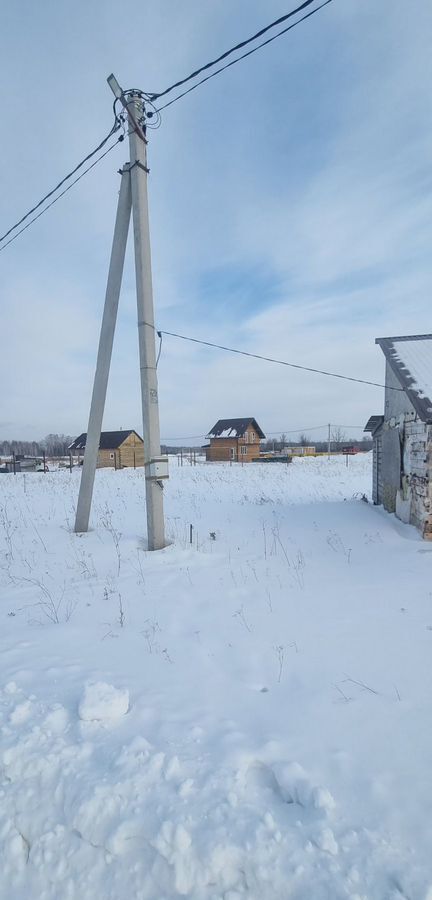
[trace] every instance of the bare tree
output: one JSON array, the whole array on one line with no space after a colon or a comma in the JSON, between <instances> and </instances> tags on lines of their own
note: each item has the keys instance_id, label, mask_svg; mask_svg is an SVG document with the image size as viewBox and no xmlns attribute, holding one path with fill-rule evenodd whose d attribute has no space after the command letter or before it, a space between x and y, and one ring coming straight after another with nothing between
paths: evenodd
<instances>
[{"instance_id":1,"label":"bare tree","mask_svg":"<svg viewBox=\"0 0 432 900\"><path fill-rule=\"evenodd\" d=\"M71 436L62 434L51 433L45 437L42 443L46 453L50 456L66 456L68 452L68 448L74 439Z\"/></svg>"},{"instance_id":2,"label":"bare tree","mask_svg":"<svg viewBox=\"0 0 432 900\"><path fill-rule=\"evenodd\" d=\"M332 444L338 446L342 444L346 443L347 439L346 434L341 427L334 427L331 432L331 440Z\"/></svg>"},{"instance_id":3,"label":"bare tree","mask_svg":"<svg viewBox=\"0 0 432 900\"><path fill-rule=\"evenodd\" d=\"M39 443L34 441L22 441L13 439L0 441L0 456L11 456L13 453L20 455L41 456L41 447Z\"/></svg>"}]
</instances>

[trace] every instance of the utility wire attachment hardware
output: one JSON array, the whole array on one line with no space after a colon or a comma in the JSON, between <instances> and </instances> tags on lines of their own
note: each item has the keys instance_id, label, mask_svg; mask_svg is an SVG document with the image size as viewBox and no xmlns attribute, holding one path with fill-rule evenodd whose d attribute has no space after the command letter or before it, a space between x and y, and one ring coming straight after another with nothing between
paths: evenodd
<instances>
[{"instance_id":1,"label":"utility wire attachment hardware","mask_svg":"<svg viewBox=\"0 0 432 900\"><path fill-rule=\"evenodd\" d=\"M133 163L130 163L125 166L126 170L130 171L136 166L137 166L143 170L147 174L149 174L150 170L149 168L144 165L141 161L137 160Z\"/></svg>"}]
</instances>

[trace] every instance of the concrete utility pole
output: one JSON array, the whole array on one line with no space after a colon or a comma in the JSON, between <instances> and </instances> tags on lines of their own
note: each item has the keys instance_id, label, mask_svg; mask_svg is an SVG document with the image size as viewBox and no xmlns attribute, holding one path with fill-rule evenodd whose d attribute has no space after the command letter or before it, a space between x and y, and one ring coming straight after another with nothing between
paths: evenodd
<instances>
[{"instance_id":1,"label":"concrete utility pole","mask_svg":"<svg viewBox=\"0 0 432 900\"><path fill-rule=\"evenodd\" d=\"M75 525L75 532L87 531L91 504L115 328L131 210L133 216L141 386L148 541L149 550L162 549L165 545L163 505L163 479L168 478L168 458L160 456L160 434L150 247L147 188L147 144L143 122L144 104L139 92L131 91L124 93L112 74L107 81L128 114L130 153L130 163L123 168L121 185L99 346Z\"/></svg>"},{"instance_id":2,"label":"concrete utility pole","mask_svg":"<svg viewBox=\"0 0 432 900\"><path fill-rule=\"evenodd\" d=\"M148 169L147 164L147 143L135 128L131 128L129 136L130 154L130 172L132 196L136 281L141 389L144 447L144 458L146 477L146 501L149 550L162 549L165 545L163 502L163 483L151 476L151 460L160 456L160 432L155 340L154 313L152 283L147 184ZM132 114L130 122L142 120L143 103L140 97L135 95L128 105L128 112Z\"/></svg>"},{"instance_id":3,"label":"concrete utility pole","mask_svg":"<svg viewBox=\"0 0 432 900\"><path fill-rule=\"evenodd\" d=\"M330 458L331 452L331 425L329 422L328 427L328 458Z\"/></svg>"},{"instance_id":4,"label":"concrete utility pole","mask_svg":"<svg viewBox=\"0 0 432 900\"><path fill-rule=\"evenodd\" d=\"M75 525L75 532L86 532L88 528L94 482L108 381L125 255L131 210L131 193L129 167L123 168L107 285L94 382L78 501Z\"/></svg>"}]
</instances>

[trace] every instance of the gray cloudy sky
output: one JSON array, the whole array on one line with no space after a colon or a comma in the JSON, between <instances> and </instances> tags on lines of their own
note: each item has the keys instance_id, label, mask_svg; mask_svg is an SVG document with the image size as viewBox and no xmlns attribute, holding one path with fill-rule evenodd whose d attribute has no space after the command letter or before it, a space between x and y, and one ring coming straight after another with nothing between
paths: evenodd
<instances>
[{"instance_id":1,"label":"gray cloudy sky","mask_svg":"<svg viewBox=\"0 0 432 900\"><path fill-rule=\"evenodd\" d=\"M163 113L162 128L150 134L150 206L156 321L160 327L298 363L377 381L384 379L383 357L373 340L379 335L432 332L430 305L432 273L431 145L432 7L429 0L337 0L285 36L193 92ZM113 121L107 75L113 70L124 87L158 91L296 5L288 0L147 0L122 7L107 0L42 0L3 4L0 43L3 124L0 228L1 234L102 139ZM128 155L123 143L32 227L0 254L0 381L1 385L0 438L39 438L51 431L75 434L86 429L119 182L117 170ZM219 417L254 415L266 433L326 424L361 425L382 407L382 391L234 356L165 338L160 365L161 427L163 438L205 434ZM133 261L129 250L103 428L141 428Z\"/></svg>"}]
</instances>

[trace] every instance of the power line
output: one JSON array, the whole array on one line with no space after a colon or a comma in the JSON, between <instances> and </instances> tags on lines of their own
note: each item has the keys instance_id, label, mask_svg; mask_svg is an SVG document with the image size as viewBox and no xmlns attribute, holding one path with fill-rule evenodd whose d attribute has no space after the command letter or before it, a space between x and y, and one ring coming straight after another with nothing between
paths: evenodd
<instances>
[{"instance_id":1,"label":"power line","mask_svg":"<svg viewBox=\"0 0 432 900\"><path fill-rule=\"evenodd\" d=\"M120 143L124 140L124 136L120 135L114 143L89 166L56 197L24 226L5 243L0 249L1 253L10 244L14 241L38 219L45 213L60 199L92 169ZM21 221L28 217L26 216ZM67 179L64 179L62 183Z\"/></svg>"},{"instance_id":2,"label":"power line","mask_svg":"<svg viewBox=\"0 0 432 900\"><path fill-rule=\"evenodd\" d=\"M187 76L171 85L163 91L150 94L149 99L153 101L166 95L176 88L180 87L223 60L233 53L243 48L265 34L270 30L286 21L312 4L316 0L305 0L298 7L286 14L280 17L261 29L253 35L232 47L213 60L205 64L191 73Z\"/></svg>"},{"instance_id":3,"label":"power line","mask_svg":"<svg viewBox=\"0 0 432 900\"><path fill-rule=\"evenodd\" d=\"M312 430L317 430L328 429L328 424L324 424L326 425L303 427L289 430L285 429L281 429L274 431L267 431L267 435L286 434L297 434L301 432L308 432ZM349 425L351 426L334 424L331 426L333 429L338 428L343 428L362 429L363 431L364 425Z\"/></svg>"},{"instance_id":4,"label":"power line","mask_svg":"<svg viewBox=\"0 0 432 900\"><path fill-rule=\"evenodd\" d=\"M318 6L310 12L298 19L297 21L261 43L251 50L246 52L230 62L216 70L187 89L165 104L156 108L156 112L159 113L204 83L240 61L246 58L286 33L293 28L313 15L331 2L333 0L326 0L322 4ZM202 71L215 64L219 60L215 60L194 73L176 84L182 84L188 81L195 76L198 72ZM151 100L155 97L162 97L170 91L174 89L174 85L159 94L150 95ZM219 59L223 58L236 49L236 47L222 55ZM291 12L287 17L293 14L307 4L303 4L303 6ZM251 38L247 41L237 46L242 46L255 38ZM267 27L269 28L273 27L275 23Z\"/></svg>"},{"instance_id":5,"label":"power line","mask_svg":"<svg viewBox=\"0 0 432 900\"><path fill-rule=\"evenodd\" d=\"M274 435L291 434L307 433L313 430L320 430L328 428L328 423L324 425L316 426L305 426L294 429L279 429L275 431L267 431L266 436ZM169 441L183 441L201 438L207 438L208 434L199 434L197 435L171 437L163 437L160 439L164 442ZM331 428L348 428L363 429L363 425L348 426L346 425L339 425L335 424Z\"/></svg>"},{"instance_id":6,"label":"power line","mask_svg":"<svg viewBox=\"0 0 432 900\"><path fill-rule=\"evenodd\" d=\"M403 388L393 387L367 380L318 369L282 360L253 353L246 351L217 344L213 342L201 340L193 337L158 329L155 329L159 335L162 334L186 341L247 357L269 362L325 376L367 385L403 392ZM149 325L149 327L155 327L145 323L139 323ZM346 427L355 427L353 426L343 426Z\"/></svg>"},{"instance_id":7,"label":"power line","mask_svg":"<svg viewBox=\"0 0 432 900\"><path fill-rule=\"evenodd\" d=\"M267 432L268 435L283 434L297 434L301 432L307 432L313 430L319 430L329 427L326 425L322 425L318 426L312 426L306 427L304 426L300 428L292 429L282 429L275 431ZM342 427L341 425L337 427Z\"/></svg>"},{"instance_id":8,"label":"power line","mask_svg":"<svg viewBox=\"0 0 432 900\"><path fill-rule=\"evenodd\" d=\"M64 183L70 179L79 169L104 147L107 142L111 137L121 126L117 119L110 131L100 143L82 160L52 189L34 206L19 220L4 233L0 238L0 243L16 229L62 187Z\"/></svg>"},{"instance_id":9,"label":"power line","mask_svg":"<svg viewBox=\"0 0 432 900\"><path fill-rule=\"evenodd\" d=\"M171 441L182 441L195 439L202 438L206 438L206 434L202 434L198 435L187 436L175 437L162 437L161 440L162 442Z\"/></svg>"},{"instance_id":10,"label":"power line","mask_svg":"<svg viewBox=\"0 0 432 900\"><path fill-rule=\"evenodd\" d=\"M174 83L163 91L152 94L148 93L144 96L151 105L153 101L166 95L176 88L188 82L226 58L234 52L251 43L269 31L311 5L316 0L305 0L298 7L264 27L250 37L240 42L213 60L207 63L185 77ZM115 113L115 122L108 135L53 188L0 237L0 244L51 197L81 168L96 154L102 149L110 138L121 125L120 119ZM261 43L251 50L215 71L158 109L154 108L156 114L211 78L265 46L317 12L333 0L326 0L321 4L289 26ZM0 250L4 249L12 241L8 241ZM40 216L35 216L31 223L35 221ZM16 237L26 229L22 228ZM149 120L153 114L149 112L148 116ZM45 208L51 208L52 203ZM116 102L114 100L114 114ZM65 191L59 196L64 196ZM75 179L75 185L79 179ZM86 172L93 168L89 167Z\"/></svg>"},{"instance_id":11,"label":"power line","mask_svg":"<svg viewBox=\"0 0 432 900\"><path fill-rule=\"evenodd\" d=\"M267 432L268 435L283 434L291 434L327 428L327 425L319 425L321 426L300 427L300 428L288 430L284 429L280 429L276 431ZM180 441L196 439L201 438L207 438L208 434L204 433L196 435L189 436L165 437L161 438L162 441ZM348 427L346 426L333 426L336 427Z\"/></svg>"},{"instance_id":12,"label":"power line","mask_svg":"<svg viewBox=\"0 0 432 900\"><path fill-rule=\"evenodd\" d=\"M306 0L298 7L261 29L252 36L239 43L216 58L167 88L162 92L144 95L151 105L154 99L160 98L166 95L176 88L188 82L204 71L210 68L236 51L249 44L278 25L287 20L313 3L316 0ZM114 124L107 136L53 188L0 237L0 244L51 197L80 169L96 154L102 149L121 124L118 116L116 115ZM251 50L210 74L160 108L154 110L158 115L162 109L170 105L206 81L265 46L317 12L333 0L326 0L324 2L289 26L258 45ZM10 240L0 247L0 252L4 249L34 222L59 199L68 191L63 191L53 202L49 204ZM89 166L83 174L87 173L94 166ZM77 177L70 187L81 179ZM107 154L102 154L99 161ZM154 115L149 113L148 118Z\"/></svg>"}]
</instances>

